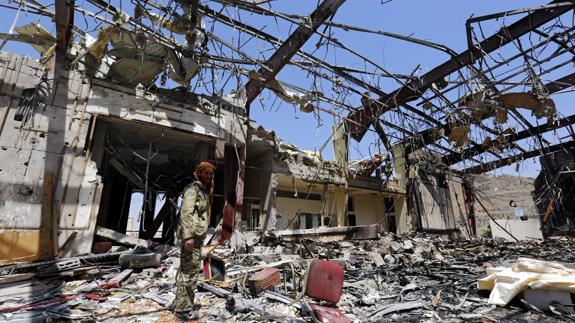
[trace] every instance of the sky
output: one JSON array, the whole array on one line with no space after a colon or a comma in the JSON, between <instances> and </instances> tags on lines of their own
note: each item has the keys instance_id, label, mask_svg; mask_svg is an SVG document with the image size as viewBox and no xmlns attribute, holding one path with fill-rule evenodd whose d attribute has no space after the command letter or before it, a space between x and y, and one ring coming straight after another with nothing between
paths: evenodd
<instances>
[{"instance_id":1,"label":"sky","mask_svg":"<svg viewBox=\"0 0 575 323\"><path fill-rule=\"evenodd\" d=\"M465 50L467 46L465 28L467 18L508 10L543 5L547 1L511 1L489 0L480 1L460 0L439 0L435 1L395 0L388 2L380 0L347 0L332 19L336 22L406 35L443 44L458 52ZM319 120L314 113L308 114L300 112L297 107L279 101L271 92L266 90L252 106L251 119L269 129L273 129L280 138L303 149L317 150L330 140L332 125L338 121L335 117L321 112ZM410 74L417 68L419 76L448 59L448 55L436 50L386 37L336 30L334 36L340 41L393 73ZM225 12L284 40L294 30L290 24L267 17L231 10ZM315 45L320 39L316 36L305 44L304 49L332 62L349 67L377 71L374 67L366 66L362 60L355 58L344 51L332 47L327 51L318 50ZM231 29L218 25L213 32L233 43L246 43L242 48L254 57L261 58L268 55L269 48L254 40L244 37L240 39ZM313 11L318 1L290 0L272 1L274 11L304 15ZM378 137L370 131L360 143L350 142L350 158L362 159L378 151ZM293 66L288 66L277 76L281 80L310 90L314 85L313 77ZM519 167L513 165L497 170L494 174L509 174L536 177L540 169L537 159L522 163ZM0 21L0 30L8 31L17 12L0 8L3 17ZM38 56L29 45L10 42L2 49ZM557 95L556 102L560 112L568 116L571 93ZM389 92L399 87L398 83L390 79L385 79L378 85L385 91ZM484 24L487 37L501 26L502 20ZM17 26L39 19L35 16L27 16L23 11L17 22ZM55 31L53 24L46 19L39 20L51 33ZM94 25L77 15L76 22L80 27ZM330 144L322 152L325 159L333 158ZM121 1L121 7L129 13L132 6L128 1ZM351 106L356 106L360 103L357 97L346 99ZM337 95L328 88L319 89L330 96ZM219 6L211 1L202 1L215 9ZM89 5L83 0L76 0L77 5ZM506 21L512 22L516 17L509 17ZM120 6L119 0L114 1Z\"/></svg>"}]
</instances>

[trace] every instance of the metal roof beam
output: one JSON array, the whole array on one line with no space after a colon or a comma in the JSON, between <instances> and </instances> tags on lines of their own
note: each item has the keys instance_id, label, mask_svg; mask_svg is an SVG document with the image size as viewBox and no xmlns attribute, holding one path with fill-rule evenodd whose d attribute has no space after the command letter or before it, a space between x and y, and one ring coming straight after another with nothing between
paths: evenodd
<instances>
[{"instance_id":1,"label":"metal roof beam","mask_svg":"<svg viewBox=\"0 0 575 323\"><path fill-rule=\"evenodd\" d=\"M261 92L265 86L266 82L272 81L285 65L289 63L291 59L322 24L338 10L345 0L324 0L311 15L309 24L300 25L265 63L266 68L260 68L258 71L258 78L253 78L249 80L245 87L247 96L246 107L246 111L249 118L250 105Z\"/></svg>"},{"instance_id":2,"label":"metal roof beam","mask_svg":"<svg viewBox=\"0 0 575 323\"><path fill-rule=\"evenodd\" d=\"M390 93L386 96L379 98L378 102L372 102L358 108L358 111L351 114L348 118L356 122L346 122L346 126L350 134L355 140L360 141L375 118L377 118L385 112L393 109L405 102L418 98L429 86L463 67L474 63L476 59L496 50L516 39L571 10L572 6L561 6L559 7L551 7L534 12L507 27L503 28L490 37L484 40L476 46L463 52L433 69L419 78L418 80L410 82L404 86ZM557 0L549 4L562 3L563 1ZM363 126L358 126L358 123Z\"/></svg>"}]
</instances>

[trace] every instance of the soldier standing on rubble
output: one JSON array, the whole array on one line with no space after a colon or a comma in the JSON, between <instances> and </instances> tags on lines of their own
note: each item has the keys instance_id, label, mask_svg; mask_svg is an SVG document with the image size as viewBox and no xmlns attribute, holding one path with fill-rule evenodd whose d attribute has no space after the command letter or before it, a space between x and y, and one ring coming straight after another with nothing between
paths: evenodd
<instances>
[{"instance_id":1,"label":"soldier standing on rubble","mask_svg":"<svg viewBox=\"0 0 575 323\"><path fill-rule=\"evenodd\" d=\"M175 313L182 318L194 319L197 314L194 310L194 298L198 277L200 273L201 251L202 243L205 237L209 223L209 218L210 198L209 193L213 183L214 172L215 166L208 162L201 162L196 168L194 174L195 180L184 189L181 210L177 230L177 235L182 243L180 261L180 265L176 279L177 290L174 302Z\"/></svg>"}]
</instances>

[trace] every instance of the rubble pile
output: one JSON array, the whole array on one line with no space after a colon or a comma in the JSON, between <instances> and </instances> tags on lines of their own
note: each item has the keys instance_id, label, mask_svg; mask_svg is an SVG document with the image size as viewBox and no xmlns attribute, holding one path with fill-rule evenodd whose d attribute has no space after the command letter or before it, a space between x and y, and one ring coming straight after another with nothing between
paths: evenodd
<instances>
[{"instance_id":1,"label":"rubble pile","mask_svg":"<svg viewBox=\"0 0 575 323\"><path fill-rule=\"evenodd\" d=\"M223 277L200 280L196 301L201 316L205 322L266 321L298 322L315 321L333 322L395 320L411 322L448 320L453 321L488 321L511 320L566 321L575 318L571 304L558 304L544 308L530 304L521 293L505 307L489 304L489 291L478 290L477 283L490 272L501 273L497 268L514 264L521 258L524 263L541 264L523 259L527 258L566 263L575 262L575 255L566 251L575 245L574 241L568 238L516 243L489 240L456 242L418 235L400 236L388 234L377 240L347 241L321 243L312 240L287 242L279 240L263 243L248 243L244 254L220 246L207 255L206 263L216 267L216 260L225 263ZM179 248L152 244L147 248L139 247L131 248L114 246L108 253L36 263L21 263L0 268L0 319L4 321L41 320L47 319L110 322L179 322L170 309L175 295L175 278L179 264ZM570 273L569 266L554 265ZM338 282L340 270L342 281Z\"/></svg>"}]
</instances>

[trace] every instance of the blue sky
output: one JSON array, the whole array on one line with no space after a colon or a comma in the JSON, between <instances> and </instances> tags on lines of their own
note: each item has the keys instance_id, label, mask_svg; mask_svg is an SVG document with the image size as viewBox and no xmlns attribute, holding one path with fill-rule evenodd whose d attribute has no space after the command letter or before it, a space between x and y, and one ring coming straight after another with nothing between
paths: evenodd
<instances>
[{"instance_id":1,"label":"blue sky","mask_svg":"<svg viewBox=\"0 0 575 323\"><path fill-rule=\"evenodd\" d=\"M498 1L494 0L476 1L420 1L396 0L382 4L382 0L347 0L332 21L378 30L408 35L446 45L458 52L466 49L465 21L472 15L478 16L506 10L543 5L547 1ZM281 102L267 90L261 96L261 105L257 100L252 107L252 119L268 129L274 129L281 138L302 148L311 150L318 149L330 137L331 127L338 120L330 115L320 112L320 119L314 114L301 113L296 107ZM449 58L446 54L436 50L386 37L334 30L334 37L392 73L410 74L417 67L419 76ZM229 9L225 12L284 40L294 30L293 26L280 20ZM340 49L317 50L315 46L320 37L314 36L303 48L309 52L315 52L316 56L325 58L329 62L359 69L376 70L373 66L366 66L363 61ZM229 28L217 25L214 29L215 34L233 43L247 42L243 49L254 57L261 58L269 55L270 46L260 41L250 40L245 36L238 37L238 33ZM312 13L317 1L297 1L280 0L273 2L273 10L301 15ZM287 66L277 78L310 90L314 85L314 78L294 66ZM377 151L377 136L371 131L360 143L350 142L350 154L353 159L366 157ZM522 164L517 174L515 165L501 169L496 172L522 175L535 177L540 169L537 162L530 161ZM560 112L568 115L571 92L554 97ZM3 18L0 22L0 27L4 32L9 29L16 12L8 9L0 9ZM9 42L3 49L36 56L31 46ZM39 20L51 33L56 29L48 20L22 14L17 25ZM388 92L400 87L398 83L390 79L380 79L379 87ZM482 24L487 37L502 25L502 20ZM358 96L344 99L352 106L359 105ZM327 96L336 96L325 84L320 90ZM331 144L322 152L327 160L332 157ZM126 12L131 12L131 5L126 0L121 5ZM557 72L556 76L563 76L572 64ZM83 18L77 16L76 23L82 28L85 23ZM87 2L77 0L75 4L88 6ZM512 23L517 17L509 17L504 21ZM218 5L208 1L204 2L216 9ZM120 2L115 0L115 5L120 6ZM88 20L89 27L94 25ZM242 57L234 53L235 58ZM331 108L328 104L322 108Z\"/></svg>"}]
</instances>

